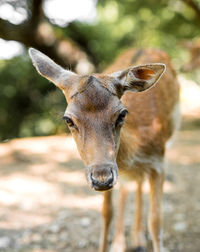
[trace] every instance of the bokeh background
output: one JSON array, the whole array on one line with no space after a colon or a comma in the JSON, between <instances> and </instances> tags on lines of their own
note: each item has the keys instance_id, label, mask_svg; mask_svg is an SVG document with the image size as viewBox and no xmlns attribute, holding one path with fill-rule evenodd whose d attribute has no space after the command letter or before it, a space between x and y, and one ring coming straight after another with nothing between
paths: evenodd
<instances>
[{"instance_id":1,"label":"bokeh background","mask_svg":"<svg viewBox=\"0 0 200 252\"><path fill-rule=\"evenodd\" d=\"M183 72L185 64L189 62L192 54L199 57L189 73L183 76L200 83L200 75L198 69L200 62L200 43L199 39L200 33L200 0L145 0L141 1L133 0L116 1L112 0L75 0L71 1L63 0L1 0L0 5L0 97L1 104L0 109L0 137L1 141L17 137L23 137L41 135L48 135L62 132L65 126L61 120L66 104L64 98L54 86L39 76L32 66L26 49L33 46L48 55L64 67L74 70L80 73L89 73L95 71L101 71L112 62L119 53L130 47L154 47L163 49L171 56L174 67L179 73Z\"/></svg>"},{"instance_id":2,"label":"bokeh background","mask_svg":"<svg viewBox=\"0 0 200 252\"><path fill-rule=\"evenodd\" d=\"M174 147L167 151L168 165L164 190L163 210L164 218L164 252L200 252L200 186L200 75L200 0L54 0L0 0L0 252L97 252L101 223L100 215L102 198L100 193L94 192L88 188L84 175L84 168L77 152L76 147L62 118L66 105L65 97L53 84L38 75L29 58L27 50L31 46L38 49L66 68L84 74L103 71L122 52L130 47L141 48L153 47L162 49L169 54L181 85L181 93L182 125ZM130 191L125 218L125 228L128 246L131 239L129 233L133 219L132 214L135 208L133 204L135 184L127 185ZM144 183L144 214L147 215L148 205L148 185ZM148 252L152 251L151 242L147 242ZM110 245L114 231L113 223L109 243ZM116 197L118 193L118 184L114 191ZM117 207L117 196L113 203ZM150 240L146 231L146 239Z\"/></svg>"}]
</instances>

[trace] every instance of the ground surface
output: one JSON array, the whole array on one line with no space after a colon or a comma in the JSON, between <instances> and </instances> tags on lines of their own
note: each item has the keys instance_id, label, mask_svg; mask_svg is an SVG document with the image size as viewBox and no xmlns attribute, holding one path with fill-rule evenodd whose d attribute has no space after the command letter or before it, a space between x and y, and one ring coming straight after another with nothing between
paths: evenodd
<instances>
[{"instance_id":1,"label":"ground surface","mask_svg":"<svg viewBox=\"0 0 200 252\"><path fill-rule=\"evenodd\" d=\"M97 250L101 223L100 212L102 199L100 194L89 189L86 183L84 175L84 168L79 158L72 137L60 136L47 137L19 139L0 144L0 251L13 252L93 252ZM164 243L166 252L200 252L200 133L199 126L191 128L185 123L174 146L167 152L168 162L167 175L163 205L164 219ZM134 183L128 199L125 221L127 237L132 223L132 213L134 209L133 201L134 197ZM148 198L147 193L148 189L145 184L145 213L147 209ZM116 198L114 204L118 204ZM118 188L114 192L117 194Z\"/></svg>"}]
</instances>

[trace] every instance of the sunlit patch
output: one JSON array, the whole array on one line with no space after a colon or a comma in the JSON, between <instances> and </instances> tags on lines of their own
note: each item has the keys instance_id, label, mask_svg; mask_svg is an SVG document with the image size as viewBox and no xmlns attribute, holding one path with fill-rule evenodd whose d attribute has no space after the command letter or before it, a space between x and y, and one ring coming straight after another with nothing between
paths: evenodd
<instances>
[{"instance_id":1,"label":"sunlit patch","mask_svg":"<svg viewBox=\"0 0 200 252\"><path fill-rule=\"evenodd\" d=\"M0 59L10 59L15 56L17 56L23 53L24 49L24 47L19 43L15 41L6 41L2 39L0 39L0 49L1 47L0 54Z\"/></svg>"},{"instance_id":2,"label":"sunlit patch","mask_svg":"<svg viewBox=\"0 0 200 252\"><path fill-rule=\"evenodd\" d=\"M96 1L94 0L83 0L85 1L79 0L72 0L74 1L66 0L48 0L44 2L44 10L47 17L54 21L57 25L64 26L68 23L76 19L80 21L90 22L94 22L94 21L96 17L96 10L95 5L96 7Z\"/></svg>"},{"instance_id":3,"label":"sunlit patch","mask_svg":"<svg viewBox=\"0 0 200 252\"><path fill-rule=\"evenodd\" d=\"M200 94L200 88L198 84L191 80L189 80L185 78L181 75L179 75L178 78L181 85L180 95L181 105L181 111L183 115L188 117L197 116L199 117L200 105L200 98L199 100Z\"/></svg>"},{"instance_id":4,"label":"sunlit patch","mask_svg":"<svg viewBox=\"0 0 200 252\"><path fill-rule=\"evenodd\" d=\"M77 171L71 172L68 171L64 172L57 172L55 175L57 180L60 180L58 181L63 182L67 184L79 187L82 186L87 186L86 180L85 176L83 172Z\"/></svg>"},{"instance_id":5,"label":"sunlit patch","mask_svg":"<svg viewBox=\"0 0 200 252\"><path fill-rule=\"evenodd\" d=\"M4 144L1 144L0 147L0 157L4 157L4 156L9 154L11 151L11 149L9 148L5 148L8 147Z\"/></svg>"},{"instance_id":6,"label":"sunlit patch","mask_svg":"<svg viewBox=\"0 0 200 252\"><path fill-rule=\"evenodd\" d=\"M101 211L101 208L103 199L101 194L98 194L94 196L83 196L85 197L78 195L77 196L73 194L71 195L67 195L65 200L64 198L64 200L65 206L71 208L75 208L84 209L82 210L90 209L98 211Z\"/></svg>"},{"instance_id":7,"label":"sunlit patch","mask_svg":"<svg viewBox=\"0 0 200 252\"><path fill-rule=\"evenodd\" d=\"M66 161L69 159L73 158L77 158L79 157L78 152L76 149L76 145L74 141L71 137L53 136L51 137L46 138L42 137L39 137L31 138L31 145L30 142L30 138L13 140L5 144L0 145L0 156L11 153L11 151L21 151L24 155L27 154L43 154L51 152L50 153L52 154L51 158L53 158L58 161Z\"/></svg>"},{"instance_id":8,"label":"sunlit patch","mask_svg":"<svg viewBox=\"0 0 200 252\"><path fill-rule=\"evenodd\" d=\"M55 250L41 249L32 249L34 250L30 250L30 252L57 252Z\"/></svg>"},{"instance_id":9,"label":"sunlit patch","mask_svg":"<svg viewBox=\"0 0 200 252\"><path fill-rule=\"evenodd\" d=\"M100 210L100 205L102 200L100 195L89 196L73 195L67 193L63 193L59 185L54 183L45 181L41 178L30 176L14 175L0 181L0 204L7 205L5 206L19 205L21 209L28 211L39 208L42 206L48 206L48 204L56 205L56 207L61 207L80 208ZM87 185L84 182L84 175L79 172L74 172L64 173L58 172L56 180L59 182L66 182L66 189L69 184L78 186L83 185Z\"/></svg>"},{"instance_id":10,"label":"sunlit patch","mask_svg":"<svg viewBox=\"0 0 200 252\"><path fill-rule=\"evenodd\" d=\"M55 250L41 249L32 249L34 250L30 250L30 252L57 252Z\"/></svg>"},{"instance_id":11,"label":"sunlit patch","mask_svg":"<svg viewBox=\"0 0 200 252\"><path fill-rule=\"evenodd\" d=\"M21 23L27 19L27 12L25 8L18 7L14 8L11 4L5 3L0 6L0 17L16 25Z\"/></svg>"},{"instance_id":12,"label":"sunlit patch","mask_svg":"<svg viewBox=\"0 0 200 252\"><path fill-rule=\"evenodd\" d=\"M14 229L19 230L22 228L30 228L39 225L43 225L48 223L52 221L52 217L44 213L41 213L41 211L36 214L35 212L33 213L27 212L23 210L25 209L19 209L18 212L16 208L15 211L9 212L7 212L7 215L10 215L10 218L5 220L6 219L1 219L0 222L0 228L3 229L7 230L8 229Z\"/></svg>"},{"instance_id":13,"label":"sunlit patch","mask_svg":"<svg viewBox=\"0 0 200 252\"><path fill-rule=\"evenodd\" d=\"M55 164L51 163L47 163L41 164L35 163L37 164L29 165L29 170L31 173L31 174L39 176L39 175L43 175L50 174L55 170Z\"/></svg>"},{"instance_id":14,"label":"sunlit patch","mask_svg":"<svg viewBox=\"0 0 200 252\"><path fill-rule=\"evenodd\" d=\"M29 228L39 225L44 225L53 221L53 214L58 212L62 209L69 211L96 211L101 212L102 202L103 198L101 193L97 193L91 190L87 184L85 177L85 171L81 164L75 143L72 137L62 136L53 136L49 137L38 137L22 139L15 139L6 143L0 144L1 170L2 178L0 182L0 216L7 216L0 219L0 227L6 229L10 228L14 229ZM164 183L164 192L172 193L176 185L167 181ZM134 182L129 182L125 181L124 185L127 186L130 192L135 192L138 185ZM119 193L120 185L118 182L114 189L115 198L119 200ZM170 160L175 160L180 159L181 154L177 152L176 156L172 152ZM149 190L148 182L144 182L143 193L148 194ZM196 155L199 146L198 143L194 149ZM192 135L190 134L184 134L184 139ZM196 140L196 134L192 137ZM8 159L10 163L6 163ZM119 175L118 181L121 179Z\"/></svg>"},{"instance_id":15,"label":"sunlit patch","mask_svg":"<svg viewBox=\"0 0 200 252\"><path fill-rule=\"evenodd\" d=\"M0 181L0 203L2 203L8 205L14 204L22 200L22 199L27 197L33 201L35 197L39 194L40 196L45 198L47 194L53 196L51 195L56 193L54 186L49 183L38 178L34 178L30 176L16 175L14 175Z\"/></svg>"}]
</instances>

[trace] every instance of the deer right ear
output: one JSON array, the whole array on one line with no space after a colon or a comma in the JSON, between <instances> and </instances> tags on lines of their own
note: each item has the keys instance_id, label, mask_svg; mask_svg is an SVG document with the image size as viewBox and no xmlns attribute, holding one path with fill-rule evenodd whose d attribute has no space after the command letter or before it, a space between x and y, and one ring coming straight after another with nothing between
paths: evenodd
<instances>
[{"instance_id":1,"label":"deer right ear","mask_svg":"<svg viewBox=\"0 0 200 252\"><path fill-rule=\"evenodd\" d=\"M69 77L73 75L75 75L76 74L72 72L64 69L60 66L57 64L47 56L39 51L33 48L30 48L29 50L29 54L32 61L39 74L46 78L52 82L61 89L63 89L67 86L66 85L64 81L65 80Z\"/></svg>"},{"instance_id":2,"label":"deer right ear","mask_svg":"<svg viewBox=\"0 0 200 252\"><path fill-rule=\"evenodd\" d=\"M121 85L123 92L127 90L134 92L141 92L146 90L152 87L160 78L164 72L166 67L165 68L165 64L159 63L152 63L150 64L142 65L130 68L126 70L119 72L114 73L113 76L118 79L118 80Z\"/></svg>"}]
</instances>

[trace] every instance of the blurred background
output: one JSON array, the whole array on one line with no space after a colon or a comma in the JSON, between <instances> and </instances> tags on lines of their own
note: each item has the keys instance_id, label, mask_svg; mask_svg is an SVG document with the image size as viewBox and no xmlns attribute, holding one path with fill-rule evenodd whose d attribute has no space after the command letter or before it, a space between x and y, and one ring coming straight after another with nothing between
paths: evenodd
<instances>
[{"instance_id":1,"label":"blurred background","mask_svg":"<svg viewBox=\"0 0 200 252\"><path fill-rule=\"evenodd\" d=\"M62 132L65 127L61 120L66 104L64 98L56 88L38 75L32 66L27 53L27 48L34 47L42 51L63 66L79 73L89 73L95 71L100 72L114 60L119 53L130 47L154 47L163 49L171 56L174 68L180 73L187 71L183 76L200 84L200 71L198 70L200 63L200 0L145 0L141 1L133 0L116 1L112 0L75 0L71 1L63 0L0 0L0 103L0 137L1 141L17 137L22 137L44 135L49 135Z\"/></svg>"},{"instance_id":2,"label":"blurred background","mask_svg":"<svg viewBox=\"0 0 200 252\"><path fill-rule=\"evenodd\" d=\"M143 48L150 47L159 48L169 53L174 68L177 72L181 87L182 126L177 141L172 149L167 152L169 163L166 173L163 204L164 222L164 252L199 252L200 244L200 186L200 129L200 0L125 0L121 1L113 0L0 0L0 252L93 252L97 250L101 224L100 212L102 199L100 194L89 189L84 176L84 168L70 135L62 134L69 131L62 119L66 106L66 101L60 90L37 73L28 56L27 48L33 47L43 52L65 68L84 74L103 71L122 52L130 47ZM134 182L130 187L130 192L125 220L126 235L131 228L132 220L134 191L135 187ZM148 185L144 184L144 189L145 216L148 208ZM113 192L118 195L118 184ZM149 242L148 252L153 250Z\"/></svg>"}]
</instances>

